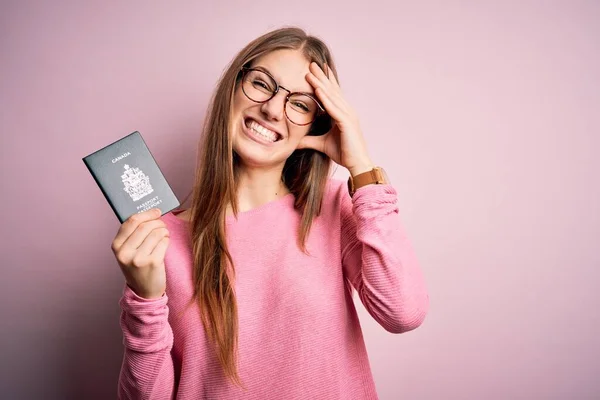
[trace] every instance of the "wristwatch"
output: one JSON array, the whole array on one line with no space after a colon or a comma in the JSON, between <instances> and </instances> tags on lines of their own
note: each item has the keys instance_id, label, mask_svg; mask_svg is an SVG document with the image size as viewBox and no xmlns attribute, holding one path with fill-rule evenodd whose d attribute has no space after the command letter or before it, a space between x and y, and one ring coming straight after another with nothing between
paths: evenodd
<instances>
[{"instance_id":1,"label":"wristwatch","mask_svg":"<svg viewBox=\"0 0 600 400\"><path fill-rule=\"evenodd\" d=\"M353 177L351 175L348 180L348 190L352 198L357 189L370 184L386 184L390 182L383 168L379 167L376 167L371 170L357 175Z\"/></svg>"}]
</instances>

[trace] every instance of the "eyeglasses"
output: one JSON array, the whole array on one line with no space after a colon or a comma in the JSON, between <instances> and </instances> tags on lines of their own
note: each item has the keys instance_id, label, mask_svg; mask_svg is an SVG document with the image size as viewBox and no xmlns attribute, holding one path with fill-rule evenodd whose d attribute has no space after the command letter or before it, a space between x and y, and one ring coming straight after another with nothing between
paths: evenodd
<instances>
[{"instance_id":1,"label":"eyeglasses","mask_svg":"<svg viewBox=\"0 0 600 400\"><path fill-rule=\"evenodd\" d=\"M247 98L257 103L264 103L272 99L281 89L288 92L285 103L284 109L287 119L291 122L297 125L303 126L311 124L320 114L325 113L325 110L318 100L310 94L299 92L293 92L279 85L271 75L265 71L259 69L253 68L242 67L242 89Z\"/></svg>"}]
</instances>

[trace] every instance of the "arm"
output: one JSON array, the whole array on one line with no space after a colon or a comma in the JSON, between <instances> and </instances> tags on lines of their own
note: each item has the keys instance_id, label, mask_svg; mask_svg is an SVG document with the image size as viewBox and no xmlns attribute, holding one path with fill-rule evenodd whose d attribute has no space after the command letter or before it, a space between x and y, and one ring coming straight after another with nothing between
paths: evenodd
<instances>
[{"instance_id":1,"label":"arm","mask_svg":"<svg viewBox=\"0 0 600 400\"><path fill-rule=\"evenodd\" d=\"M142 298L135 294L130 286L126 285L120 303L122 309L120 323L123 332L124 354L118 385L118 399L170 399L174 397L174 365L170 352L173 345L173 333L168 321L167 296L151 300Z\"/></svg>"},{"instance_id":2,"label":"arm","mask_svg":"<svg viewBox=\"0 0 600 400\"><path fill-rule=\"evenodd\" d=\"M394 333L401 333L415 329L422 323L429 308L429 299L423 276L414 252L402 228L397 205L397 193L390 184L368 185L357 190L352 198L341 188L341 239L342 263L345 275L357 292L363 304L371 316L388 331Z\"/></svg>"}]
</instances>

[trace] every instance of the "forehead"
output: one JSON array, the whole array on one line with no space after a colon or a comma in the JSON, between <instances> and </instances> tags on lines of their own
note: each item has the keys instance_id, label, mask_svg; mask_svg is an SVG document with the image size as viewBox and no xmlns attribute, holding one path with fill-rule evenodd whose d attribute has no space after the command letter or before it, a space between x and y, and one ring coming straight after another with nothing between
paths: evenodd
<instances>
[{"instance_id":1,"label":"forehead","mask_svg":"<svg viewBox=\"0 0 600 400\"><path fill-rule=\"evenodd\" d=\"M252 66L254 68L260 67L267 70L275 79L280 85L292 91L313 92L313 88L306 80L306 75L309 71L309 67L310 63L301 51L297 50L282 49L273 51L259 57L253 61Z\"/></svg>"}]
</instances>

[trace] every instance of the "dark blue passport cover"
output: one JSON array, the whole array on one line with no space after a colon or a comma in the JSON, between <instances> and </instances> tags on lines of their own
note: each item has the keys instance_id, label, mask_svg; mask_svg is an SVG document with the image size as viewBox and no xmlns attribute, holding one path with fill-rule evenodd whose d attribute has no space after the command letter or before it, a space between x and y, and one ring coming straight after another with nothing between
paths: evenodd
<instances>
[{"instance_id":1,"label":"dark blue passport cover","mask_svg":"<svg viewBox=\"0 0 600 400\"><path fill-rule=\"evenodd\" d=\"M162 216L181 205L165 178L139 132L136 131L124 137L83 158L82 159L121 223L134 214L154 208L159 208Z\"/></svg>"}]
</instances>

